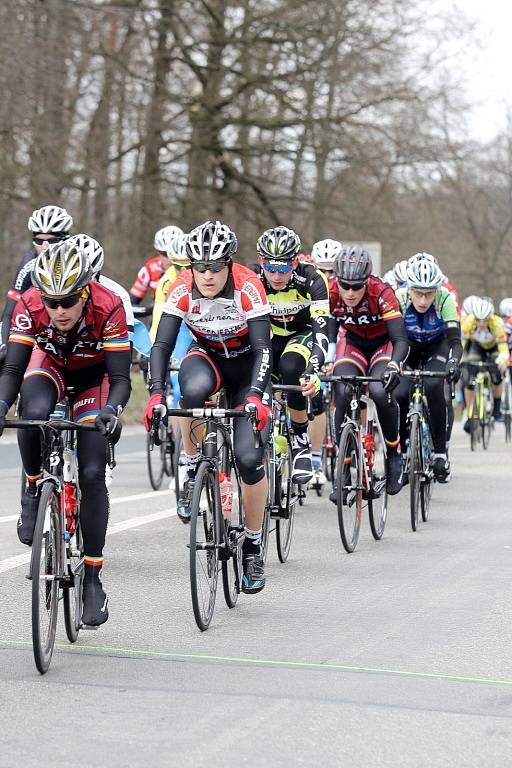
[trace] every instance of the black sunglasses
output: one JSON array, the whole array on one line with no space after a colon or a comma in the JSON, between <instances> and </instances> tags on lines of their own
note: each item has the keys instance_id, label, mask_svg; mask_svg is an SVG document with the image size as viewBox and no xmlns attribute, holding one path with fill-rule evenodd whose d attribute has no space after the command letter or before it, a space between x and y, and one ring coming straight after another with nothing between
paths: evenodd
<instances>
[{"instance_id":1,"label":"black sunglasses","mask_svg":"<svg viewBox=\"0 0 512 768\"><path fill-rule=\"evenodd\" d=\"M47 239L46 238L36 237L33 239L33 243L39 246L48 243L49 245L57 243L68 238L68 234L64 234L60 236L53 236Z\"/></svg>"},{"instance_id":2,"label":"black sunglasses","mask_svg":"<svg viewBox=\"0 0 512 768\"><path fill-rule=\"evenodd\" d=\"M340 287L344 290L350 290L357 291L365 287L366 287L367 283L366 281L357 283L349 283L340 280L339 283Z\"/></svg>"},{"instance_id":3,"label":"black sunglasses","mask_svg":"<svg viewBox=\"0 0 512 768\"><path fill-rule=\"evenodd\" d=\"M213 273L217 273L223 270L231 262L225 261L205 262L200 261L198 262L192 262L191 265L192 269L201 273L205 273L206 271L210 271Z\"/></svg>"},{"instance_id":4,"label":"black sunglasses","mask_svg":"<svg viewBox=\"0 0 512 768\"><path fill-rule=\"evenodd\" d=\"M57 298L53 298L45 296L42 296L42 300L46 307L52 309L56 309L60 306L65 309L71 308L76 305L79 301L81 297L81 293L75 293L70 295L62 297Z\"/></svg>"}]
</instances>

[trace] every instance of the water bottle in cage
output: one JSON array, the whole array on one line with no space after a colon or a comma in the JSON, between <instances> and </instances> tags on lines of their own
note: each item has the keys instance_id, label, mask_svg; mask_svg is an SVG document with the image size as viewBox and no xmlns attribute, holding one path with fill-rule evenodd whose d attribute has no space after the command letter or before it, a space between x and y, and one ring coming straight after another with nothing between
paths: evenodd
<instances>
[{"instance_id":1,"label":"water bottle in cage","mask_svg":"<svg viewBox=\"0 0 512 768\"><path fill-rule=\"evenodd\" d=\"M232 513L233 491L233 486L231 478L221 471L219 474L219 479L221 502L223 513L225 518L230 518Z\"/></svg>"},{"instance_id":2,"label":"water bottle in cage","mask_svg":"<svg viewBox=\"0 0 512 768\"><path fill-rule=\"evenodd\" d=\"M364 445L366 456L367 461L369 469L373 468L374 461L375 447L375 443L373 433L369 432L364 434Z\"/></svg>"}]
</instances>

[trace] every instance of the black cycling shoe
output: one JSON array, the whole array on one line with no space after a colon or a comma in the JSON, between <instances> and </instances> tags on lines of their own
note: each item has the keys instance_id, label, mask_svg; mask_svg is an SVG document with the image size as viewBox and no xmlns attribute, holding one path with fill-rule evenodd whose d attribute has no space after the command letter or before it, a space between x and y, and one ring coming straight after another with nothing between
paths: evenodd
<instances>
[{"instance_id":1,"label":"black cycling shoe","mask_svg":"<svg viewBox=\"0 0 512 768\"><path fill-rule=\"evenodd\" d=\"M39 496L36 490L27 489L24 493L21 499L21 509L17 525L17 529L18 537L21 543L31 546L36 522L39 502Z\"/></svg>"},{"instance_id":2,"label":"black cycling shoe","mask_svg":"<svg viewBox=\"0 0 512 768\"><path fill-rule=\"evenodd\" d=\"M181 489L177 505L177 515L184 524L189 524L191 517L191 504L195 478L195 472L188 469L188 478L184 483Z\"/></svg>"},{"instance_id":3,"label":"black cycling shoe","mask_svg":"<svg viewBox=\"0 0 512 768\"><path fill-rule=\"evenodd\" d=\"M395 450L388 452L386 472L386 490L388 495L396 495L402 489L402 454Z\"/></svg>"},{"instance_id":4,"label":"black cycling shoe","mask_svg":"<svg viewBox=\"0 0 512 768\"><path fill-rule=\"evenodd\" d=\"M433 471L435 479L440 483L448 483L451 477L451 472L450 465L448 460L441 457L439 457L434 460L433 465Z\"/></svg>"},{"instance_id":5,"label":"black cycling shoe","mask_svg":"<svg viewBox=\"0 0 512 768\"><path fill-rule=\"evenodd\" d=\"M307 432L300 435L293 435L292 444L292 458L293 460L291 478L292 482L298 485L304 485L310 482L313 477L312 456Z\"/></svg>"},{"instance_id":6,"label":"black cycling shoe","mask_svg":"<svg viewBox=\"0 0 512 768\"><path fill-rule=\"evenodd\" d=\"M402 463L402 487L409 484L409 475L407 471L407 457L405 453L402 453L403 458Z\"/></svg>"},{"instance_id":7,"label":"black cycling shoe","mask_svg":"<svg viewBox=\"0 0 512 768\"><path fill-rule=\"evenodd\" d=\"M469 419L466 419L463 425L463 430L468 434L470 434L471 430L470 421Z\"/></svg>"},{"instance_id":8,"label":"black cycling shoe","mask_svg":"<svg viewBox=\"0 0 512 768\"><path fill-rule=\"evenodd\" d=\"M242 591L247 594L254 594L260 592L265 586L265 577L262 559L259 555L251 554L244 555L243 556L243 568Z\"/></svg>"},{"instance_id":9,"label":"black cycling shoe","mask_svg":"<svg viewBox=\"0 0 512 768\"><path fill-rule=\"evenodd\" d=\"M85 579L83 585L83 601L82 624L89 626L98 626L106 622L109 616L108 609L108 598L102 587L101 581L96 577L89 579Z\"/></svg>"}]
</instances>

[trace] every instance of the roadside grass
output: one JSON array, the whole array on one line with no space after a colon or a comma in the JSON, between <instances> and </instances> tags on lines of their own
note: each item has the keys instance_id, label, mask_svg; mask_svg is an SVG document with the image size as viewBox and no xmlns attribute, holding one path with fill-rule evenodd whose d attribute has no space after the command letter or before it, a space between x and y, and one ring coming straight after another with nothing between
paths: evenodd
<instances>
[{"instance_id":1,"label":"roadside grass","mask_svg":"<svg viewBox=\"0 0 512 768\"><path fill-rule=\"evenodd\" d=\"M129 425L142 424L144 411L148 397L148 391L142 377L139 372L138 368L131 371L131 381L132 389L130 399L126 408L123 413L122 418L123 423Z\"/></svg>"}]
</instances>

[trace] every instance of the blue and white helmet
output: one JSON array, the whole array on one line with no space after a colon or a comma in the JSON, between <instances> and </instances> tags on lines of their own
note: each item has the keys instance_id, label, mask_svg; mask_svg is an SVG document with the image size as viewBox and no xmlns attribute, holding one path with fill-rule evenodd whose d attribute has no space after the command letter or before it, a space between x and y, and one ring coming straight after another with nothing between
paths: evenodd
<instances>
[{"instance_id":1,"label":"blue and white helmet","mask_svg":"<svg viewBox=\"0 0 512 768\"><path fill-rule=\"evenodd\" d=\"M184 235L183 231L179 226L170 225L160 229L155 233L154 242L154 247L156 251L167 252L169 244L175 238Z\"/></svg>"},{"instance_id":2,"label":"blue and white helmet","mask_svg":"<svg viewBox=\"0 0 512 768\"><path fill-rule=\"evenodd\" d=\"M435 261L424 258L421 256L409 260L406 271L406 281L409 288L427 291L432 290L436 290L441 286L443 278L443 274Z\"/></svg>"}]
</instances>

